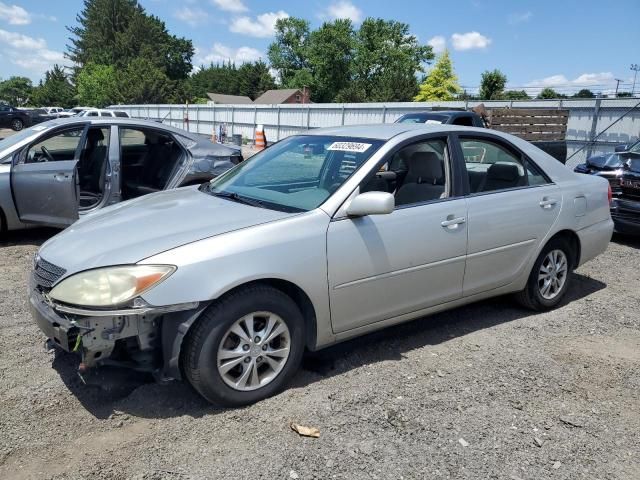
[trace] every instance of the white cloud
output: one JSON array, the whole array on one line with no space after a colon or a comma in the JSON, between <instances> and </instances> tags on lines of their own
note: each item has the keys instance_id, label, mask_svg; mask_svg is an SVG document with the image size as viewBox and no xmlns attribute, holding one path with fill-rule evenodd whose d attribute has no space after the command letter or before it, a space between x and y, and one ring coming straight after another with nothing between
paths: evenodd
<instances>
[{"instance_id":1,"label":"white cloud","mask_svg":"<svg viewBox=\"0 0 640 480\"><path fill-rule=\"evenodd\" d=\"M231 23L229 29L233 32L261 38L271 37L274 33L277 20L287 18L290 16L285 12L281 10L277 12L271 12L262 14L253 19L246 16L235 18Z\"/></svg>"},{"instance_id":2,"label":"white cloud","mask_svg":"<svg viewBox=\"0 0 640 480\"><path fill-rule=\"evenodd\" d=\"M508 23L512 25L514 25L527 22L532 18L533 14L531 11L529 11L521 13L514 13L508 16Z\"/></svg>"},{"instance_id":3,"label":"white cloud","mask_svg":"<svg viewBox=\"0 0 640 480\"><path fill-rule=\"evenodd\" d=\"M426 43L429 45L433 48L434 53L438 54L439 53L443 52L446 48L446 41L445 37L441 36L434 36Z\"/></svg>"},{"instance_id":4,"label":"white cloud","mask_svg":"<svg viewBox=\"0 0 640 480\"><path fill-rule=\"evenodd\" d=\"M184 7L175 12L174 16L178 19L188 24L193 27L201 24L207 21L208 15L205 11L199 8L194 8Z\"/></svg>"},{"instance_id":5,"label":"white cloud","mask_svg":"<svg viewBox=\"0 0 640 480\"><path fill-rule=\"evenodd\" d=\"M10 5L0 2L0 20L3 20L7 22L11 25L26 25L31 23L31 15L23 8L17 5Z\"/></svg>"},{"instance_id":6,"label":"white cloud","mask_svg":"<svg viewBox=\"0 0 640 480\"><path fill-rule=\"evenodd\" d=\"M244 4L242 0L211 0L211 3L218 7L221 10L235 13L239 13L248 11L248 8Z\"/></svg>"},{"instance_id":7,"label":"white cloud","mask_svg":"<svg viewBox=\"0 0 640 480\"><path fill-rule=\"evenodd\" d=\"M327 7L326 11L321 14L321 18L340 19L349 19L354 23L360 23L363 18L363 12L351 2L347 0L339 0L332 3Z\"/></svg>"},{"instance_id":8,"label":"white cloud","mask_svg":"<svg viewBox=\"0 0 640 480\"><path fill-rule=\"evenodd\" d=\"M565 75L559 74L547 77L542 79L534 80L526 84L527 87L577 87L598 86L605 87L611 85L615 86L615 78L612 72L602 72L598 73L584 73L572 80L568 79Z\"/></svg>"},{"instance_id":9,"label":"white cloud","mask_svg":"<svg viewBox=\"0 0 640 480\"><path fill-rule=\"evenodd\" d=\"M194 64L198 66L204 65L206 66L212 63L226 62L230 60L235 63L239 64L257 61L264 56L262 52L254 48L245 46L237 48L229 47L220 43L214 43L212 47L208 50L196 49Z\"/></svg>"},{"instance_id":10,"label":"white cloud","mask_svg":"<svg viewBox=\"0 0 640 480\"><path fill-rule=\"evenodd\" d=\"M54 64L58 64L66 66L71 66L70 60L66 58L63 53L49 49L45 40L41 38L34 38L18 33L0 29L0 54L14 64L40 75L47 70L52 68Z\"/></svg>"},{"instance_id":11,"label":"white cloud","mask_svg":"<svg viewBox=\"0 0 640 480\"><path fill-rule=\"evenodd\" d=\"M455 32L452 36L451 39L454 49L460 51L476 49L485 49L492 41L491 39L475 31L461 34Z\"/></svg>"}]
</instances>

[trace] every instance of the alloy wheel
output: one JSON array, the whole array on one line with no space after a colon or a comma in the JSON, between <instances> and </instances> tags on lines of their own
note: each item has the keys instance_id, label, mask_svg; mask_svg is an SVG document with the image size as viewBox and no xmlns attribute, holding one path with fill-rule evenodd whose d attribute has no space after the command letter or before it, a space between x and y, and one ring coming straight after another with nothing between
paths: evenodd
<instances>
[{"instance_id":1,"label":"alloy wheel","mask_svg":"<svg viewBox=\"0 0 640 480\"><path fill-rule=\"evenodd\" d=\"M553 300L562 290L566 282L568 271L568 260L565 253L562 250L556 249L549 252L544 258L541 264L538 276L538 286L540 294L545 300Z\"/></svg>"},{"instance_id":2,"label":"alloy wheel","mask_svg":"<svg viewBox=\"0 0 640 480\"><path fill-rule=\"evenodd\" d=\"M271 312L260 311L246 315L234 322L224 335L218 349L217 356L217 368L222 379L231 388L241 391L251 391L265 386L275 379L284 367L289 357L291 346L291 335L288 327L281 317Z\"/></svg>"},{"instance_id":3,"label":"alloy wheel","mask_svg":"<svg viewBox=\"0 0 640 480\"><path fill-rule=\"evenodd\" d=\"M13 130L15 131L19 131L23 128L23 124L21 120L16 119L14 120L13 120L11 125Z\"/></svg>"}]
</instances>

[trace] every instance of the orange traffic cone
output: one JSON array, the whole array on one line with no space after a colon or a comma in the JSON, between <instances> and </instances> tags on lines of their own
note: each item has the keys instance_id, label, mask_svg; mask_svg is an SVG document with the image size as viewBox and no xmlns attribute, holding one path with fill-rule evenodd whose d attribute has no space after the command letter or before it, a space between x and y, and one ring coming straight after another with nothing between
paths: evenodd
<instances>
[{"instance_id":1,"label":"orange traffic cone","mask_svg":"<svg viewBox=\"0 0 640 480\"><path fill-rule=\"evenodd\" d=\"M263 125L259 125L256 127L255 138L255 149L258 150L263 150L266 146L266 138Z\"/></svg>"}]
</instances>

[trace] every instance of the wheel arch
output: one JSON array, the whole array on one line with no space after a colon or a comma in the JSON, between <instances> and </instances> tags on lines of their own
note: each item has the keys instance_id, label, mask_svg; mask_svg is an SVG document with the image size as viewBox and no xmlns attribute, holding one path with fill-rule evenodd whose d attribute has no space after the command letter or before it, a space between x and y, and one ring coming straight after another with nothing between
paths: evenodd
<instances>
[{"instance_id":1,"label":"wheel arch","mask_svg":"<svg viewBox=\"0 0 640 480\"><path fill-rule=\"evenodd\" d=\"M580 239L576 232L568 229L564 229L557 232L551 237L548 240L545 245L552 241L556 239L562 239L568 243L571 249L572 259L571 257L573 269L577 268L580 264L581 254L581 244Z\"/></svg>"},{"instance_id":2,"label":"wheel arch","mask_svg":"<svg viewBox=\"0 0 640 480\"><path fill-rule=\"evenodd\" d=\"M210 302L203 303L195 313L179 312L165 316L162 330L162 343L164 362L163 377L178 378L184 378L180 361L183 344L185 339L206 308L229 295L248 287L258 285L267 285L280 291L292 299L302 313L305 323L305 348L315 350L317 335L317 325L316 310L310 298L304 290L292 282L278 278L262 278L241 283L226 291Z\"/></svg>"}]
</instances>

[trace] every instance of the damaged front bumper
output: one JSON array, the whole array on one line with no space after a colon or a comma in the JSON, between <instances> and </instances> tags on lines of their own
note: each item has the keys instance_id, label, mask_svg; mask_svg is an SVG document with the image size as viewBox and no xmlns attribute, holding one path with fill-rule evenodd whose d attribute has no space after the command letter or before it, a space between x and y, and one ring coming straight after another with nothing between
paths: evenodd
<instances>
[{"instance_id":1,"label":"damaged front bumper","mask_svg":"<svg viewBox=\"0 0 640 480\"><path fill-rule=\"evenodd\" d=\"M80 371L103 365L125 367L152 373L159 379L166 379L179 377L177 365L175 338L180 324L201 311L201 306L198 302L159 307L148 306L137 308L114 310L90 310L58 304L51 299L36 285L36 281L32 277L29 287L29 302L31 313L35 321L51 343L65 351L79 354L81 358Z\"/></svg>"}]
</instances>

